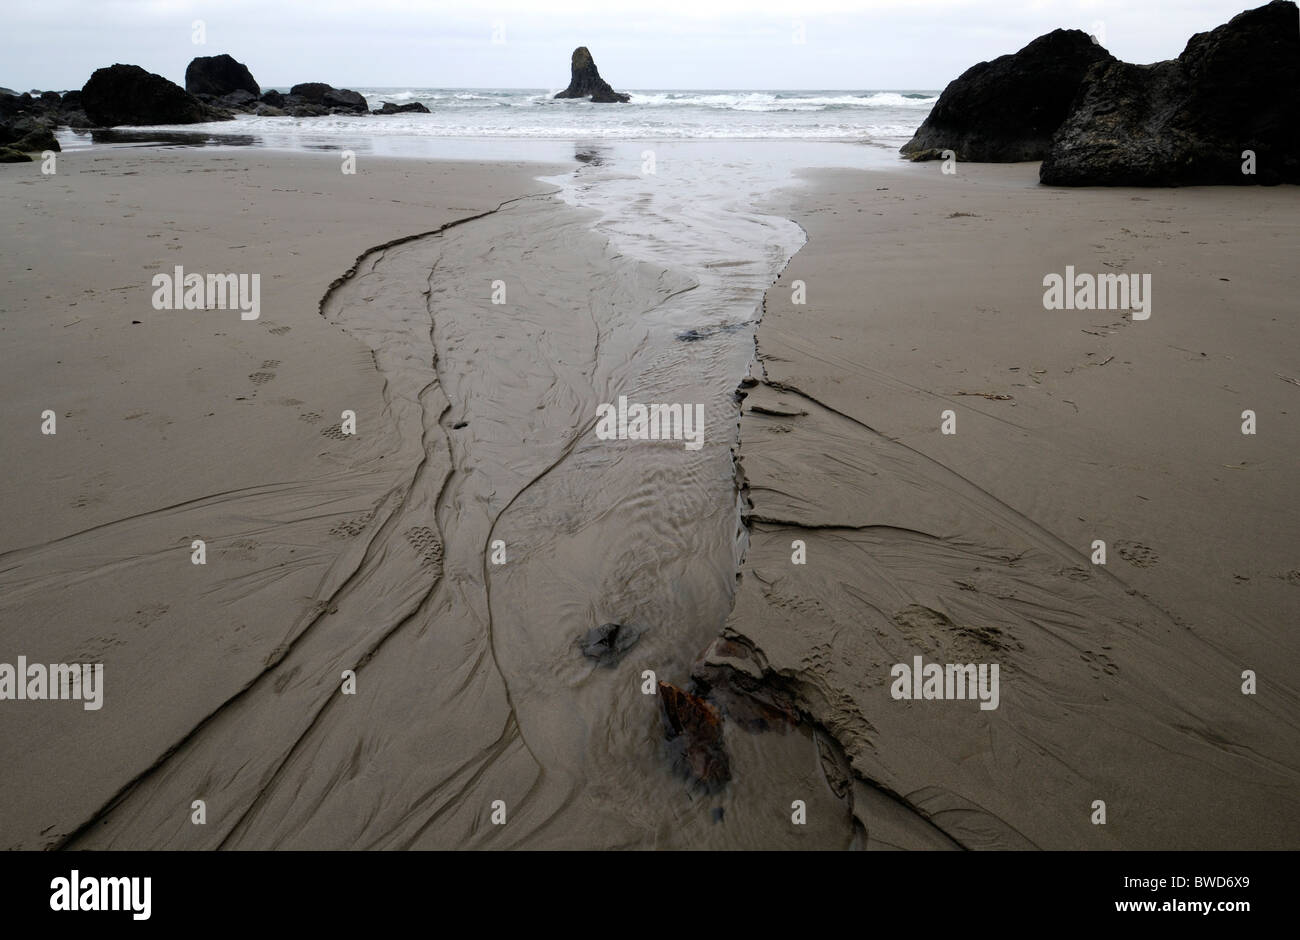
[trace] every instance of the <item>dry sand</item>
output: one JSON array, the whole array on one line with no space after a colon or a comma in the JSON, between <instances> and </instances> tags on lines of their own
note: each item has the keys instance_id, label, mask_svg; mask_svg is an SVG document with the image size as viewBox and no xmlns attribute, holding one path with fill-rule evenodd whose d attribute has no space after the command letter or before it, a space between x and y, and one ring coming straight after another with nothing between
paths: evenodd
<instances>
[{"instance_id":1,"label":"dry sand","mask_svg":"<svg viewBox=\"0 0 1300 940\"><path fill-rule=\"evenodd\" d=\"M857 808L873 846L925 844L924 820L965 847L1118 848L1284 848L1300 840L1300 708L1295 683L1300 605L1299 511L1296 502L1300 349L1296 311L1300 192L1293 187L1060 190L1037 186L1036 165L962 166L954 177L929 164L886 173L826 172L777 207L805 226L810 239L769 294L758 338L760 384L746 401L741 436L753 534L728 634L751 651L730 661L767 676L844 745L859 776L876 787ZM1000 663L1001 704L989 712L968 701L894 701L889 669L918 655L942 663ZM1110 311L1044 310L1042 278L1068 265L1083 273L1148 272L1154 280L1150 320ZM1259 694L1241 694L1246 669L1258 672ZM807 542L807 565L791 564L794 539ZM1090 563L1096 538L1109 548L1105 567ZM1257 435L1240 431L1246 408L1257 413ZM955 412L956 434L941 434L942 411ZM807 305L792 304L796 279L806 283ZM1095 800L1106 802L1106 825L1092 824ZM870 811L888 799L894 816Z\"/></svg>"}]
</instances>

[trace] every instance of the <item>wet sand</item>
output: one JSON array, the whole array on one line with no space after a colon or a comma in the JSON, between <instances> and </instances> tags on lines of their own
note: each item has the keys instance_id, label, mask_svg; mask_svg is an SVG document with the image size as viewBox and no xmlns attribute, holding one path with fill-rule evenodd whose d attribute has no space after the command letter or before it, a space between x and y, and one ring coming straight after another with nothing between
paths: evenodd
<instances>
[{"instance_id":1,"label":"wet sand","mask_svg":"<svg viewBox=\"0 0 1300 940\"><path fill-rule=\"evenodd\" d=\"M321 245L324 223L300 229L302 192L330 192L331 156L308 187L297 181L315 163L266 153L211 155L169 152L179 172L226 172L205 194L149 184L158 202L119 188L117 173L152 173L151 155L110 157L107 193L88 185L74 198L121 197L129 210L164 211L188 198L227 242L261 244L262 208L225 202L243 174L261 169L264 188L296 190L283 204L288 250L319 255L291 306L265 288L262 323L241 323L235 311L216 333L246 338L227 364L173 320L170 342L195 349L183 372L205 371L269 414L264 422L168 429L168 446L199 466L239 449L250 468L226 468L174 496L160 484L135 507L109 505L81 529L63 507L54 533L36 517L26 543L7 550L5 629L30 659L92 658L106 662L106 707L89 720L75 703L27 703L27 713L8 710L1 740L29 769L4 781L25 811L6 816L6 845L88 848L850 847L859 831L823 772L827 743L805 727L774 735L735 726L728 735L733 784L712 794L678 777L664 749L656 696L643 694L646 671L684 685L694 659L726 622L740 548L732 452L738 427L734 387L746 364L763 288L797 246L798 228L777 218L752 220L759 244L778 223L789 247L755 250L757 263L726 243L692 275L631 257L617 238L619 220L566 204L530 176L559 169L443 166L435 172L391 164L375 199L422 191L429 205L373 215L374 227ZM705 444L597 440L593 433L597 405L617 399L700 402L708 418ZM608 621L643 631L633 649L608 666L581 655L581 637ZM157 478L161 446L135 440L111 467ZM255 258L270 285L294 262L262 251ZM199 382L173 398L212 410L213 390ZM113 361L88 390L146 367ZM190 539L208 538L208 566L189 565ZM237 271L250 260L203 254L209 268ZM789 824L792 795L812 808L808 826ZM357 412L359 433L344 435L335 416L345 407ZM142 244L121 234L113 271ZM73 227L85 208L75 200L52 228ZM366 216L368 205L333 205L341 217ZM159 386L151 378L139 398L157 407ZM204 799L208 821L193 825L189 807ZM410 239L452 216L470 221ZM379 245L352 263L357 239ZM355 696L341 691L347 670L356 673ZM708 212L690 228L707 242ZM32 788L31 778L60 780L56 788ZM142 281L158 263L141 256ZM85 433L96 448L112 433Z\"/></svg>"},{"instance_id":2,"label":"wet sand","mask_svg":"<svg viewBox=\"0 0 1300 940\"><path fill-rule=\"evenodd\" d=\"M1037 186L1036 165L964 166L952 177L933 164L880 174L814 173L811 188L773 205L804 225L810 239L767 296L754 373L764 381L746 399L741 437L752 537L721 663L765 676L843 744L858 776L891 802L893 817L859 812L873 847L924 845L922 819L967 848L1284 848L1300 838L1300 706L1294 681L1300 590L1297 505L1296 242L1300 195L1293 187L1162 190L1059 190ZM1148 272L1153 278L1151 319L1113 311L1044 310L1042 278L1069 265L1082 272ZM890 667L919 655L928 663L1000 663L1000 706L983 711L972 701L895 701ZM1246 669L1258 673L1258 695L1241 693ZM1107 542L1106 566L1092 564L1094 539ZM795 539L806 541L807 565L791 564ZM1258 434L1240 432L1246 408L1257 414ZM1092 823L1097 799L1106 804L1106 825ZM941 434L946 409L954 414L956 434ZM806 284L807 305L792 303L799 279Z\"/></svg>"},{"instance_id":3,"label":"wet sand","mask_svg":"<svg viewBox=\"0 0 1300 940\"><path fill-rule=\"evenodd\" d=\"M396 436L370 350L321 318L319 306L328 286L374 245L495 209L505 199L554 189L534 177L561 168L538 164L461 164L360 158L356 175L343 175L338 154L300 155L143 148L62 153L57 176L42 177L37 164L3 167L0 191L9 225L0 271L3 284L5 489L0 611L6 663L23 654L32 662L105 662L105 705L94 713L73 702L6 702L0 716L3 845L26 848L57 846L275 664L313 625L330 616L329 597L352 576L366 553L367 528L404 470L390 455L411 445ZM247 322L234 310L154 310L150 277L177 264L196 272L261 272L261 316ZM345 439L338 429L344 409L358 414L358 434ZM42 436L39 418L46 408L57 412L57 435ZM197 791L166 814L189 830L188 808ZM191 565L193 539L207 541L207 565ZM242 729L250 743L260 736L256 726Z\"/></svg>"},{"instance_id":4,"label":"wet sand","mask_svg":"<svg viewBox=\"0 0 1300 940\"><path fill-rule=\"evenodd\" d=\"M640 848L1273 847L1297 836L1295 654L1295 445L1291 375L1295 194L1289 191L1060 192L1035 188L1033 167L821 171L757 209L777 186L728 152L661 147L658 178L596 147L573 183L562 166L361 159L355 178L339 173L339 156L148 149L63 154L58 177L6 166L0 195L16 224L2 258L6 471L0 556L0 661L105 662L105 708L87 713L78 702L6 702L0 710L0 844L14 848ZM673 770L646 674L705 693L722 713L731 782L710 792ZM1087 267L1155 272L1152 320L1041 309L1043 274ZM923 653L929 661L1001 663L1001 704L892 701L888 667ZM149 277L177 263L194 272L262 272L262 313L152 310ZM698 452L677 441L598 440L596 409L617 399L701 404L708 431ZM606 663L582 655L583 636L607 622L626 625L636 641ZM711 153L730 181L715 203L686 168ZM756 349L763 384L734 395ZM1242 668L1260 670L1260 695L1240 695ZM1093 537L1111 547L1105 570L1087 560ZM1256 410L1261 433L1242 439L1239 412ZM941 409L956 411L958 434L938 435ZM808 564L790 566L792 539L807 542ZM207 540L207 565L191 565L191 540ZM39 434L44 409L58 413L58 435ZM1107 801L1107 826L1088 822L1094 799ZM789 304L792 280L806 282L808 305Z\"/></svg>"}]
</instances>

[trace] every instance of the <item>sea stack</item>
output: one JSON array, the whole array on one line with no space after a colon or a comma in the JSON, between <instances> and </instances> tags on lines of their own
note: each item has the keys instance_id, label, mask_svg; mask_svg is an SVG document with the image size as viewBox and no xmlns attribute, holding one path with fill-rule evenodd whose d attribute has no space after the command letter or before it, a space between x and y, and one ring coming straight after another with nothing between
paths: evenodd
<instances>
[{"instance_id":1,"label":"sea stack","mask_svg":"<svg viewBox=\"0 0 1300 940\"><path fill-rule=\"evenodd\" d=\"M574 50L571 60L571 80L569 86L563 91L554 96L558 99L583 98L588 97L594 102L603 103L626 102L630 101L630 95L615 92L609 84L601 78L590 52L584 45Z\"/></svg>"},{"instance_id":2,"label":"sea stack","mask_svg":"<svg viewBox=\"0 0 1300 940\"><path fill-rule=\"evenodd\" d=\"M247 67L226 53L217 56L197 57L190 62L185 72L185 90L194 95L206 94L218 98L237 91L246 91L256 99L262 92Z\"/></svg>"}]
</instances>

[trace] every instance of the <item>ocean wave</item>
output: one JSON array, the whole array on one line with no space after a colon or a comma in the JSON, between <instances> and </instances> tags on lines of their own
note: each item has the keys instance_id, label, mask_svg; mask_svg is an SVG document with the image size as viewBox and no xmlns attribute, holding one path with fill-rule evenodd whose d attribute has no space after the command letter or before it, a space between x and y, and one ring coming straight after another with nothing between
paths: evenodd
<instances>
[{"instance_id":1,"label":"ocean wave","mask_svg":"<svg viewBox=\"0 0 1300 940\"><path fill-rule=\"evenodd\" d=\"M757 120L696 121L666 120L648 121L631 117L631 111L606 115L599 121L564 120L562 111L554 120L448 120L446 115L403 114L374 119L369 117L339 115L315 118L265 117L242 115L232 122L189 125L182 128L167 128L196 134L229 135L233 133L260 136L268 139L318 140L389 137L637 140L642 139L685 140L780 140L865 141L907 139L917 126L909 122L857 122L836 120L804 121L797 123Z\"/></svg>"},{"instance_id":2,"label":"ocean wave","mask_svg":"<svg viewBox=\"0 0 1300 940\"><path fill-rule=\"evenodd\" d=\"M643 108L709 110L752 112L840 111L883 108L928 111L938 99L933 93L883 91L863 92L655 91L630 91L632 104ZM505 108L572 107L574 102L554 99L554 91L541 92L528 90L395 89L360 89L375 108L387 100L398 104L417 100L431 109L459 110L478 107Z\"/></svg>"}]
</instances>

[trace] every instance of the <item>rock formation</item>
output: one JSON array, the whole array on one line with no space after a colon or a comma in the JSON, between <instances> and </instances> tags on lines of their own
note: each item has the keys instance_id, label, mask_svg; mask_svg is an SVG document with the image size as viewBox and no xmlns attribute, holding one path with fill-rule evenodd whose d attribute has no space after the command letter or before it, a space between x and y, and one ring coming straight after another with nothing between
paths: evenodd
<instances>
[{"instance_id":1,"label":"rock formation","mask_svg":"<svg viewBox=\"0 0 1300 940\"><path fill-rule=\"evenodd\" d=\"M571 81L567 88L553 97L557 99L583 98L590 97L593 102L609 103L630 101L630 95L615 92L609 84L602 79L588 49L584 45L574 50L571 61Z\"/></svg>"},{"instance_id":2,"label":"rock formation","mask_svg":"<svg viewBox=\"0 0 1300 940\"><path fill-rule=\"evenodd\" d=\"M309 113L297 113L315 111L320 114L341 113L351 113L364 114L368 113L368 106L364 97L357 92L347 89L338 89L324 83L310 82L293 85L284 105L286 112L300 116L314 116Z\"/></svg>"},{"instance_id":3,"label":"rock formation","mask_svg":"<svg viewBox=\"0 0 1300 940\"><path fill-rule=\"evenodd\" d=\"M1243 13L1210 32L1194 35L1179 58L1147 66L1111 61L1090 71L1067 119L1058 130L1040 172L1041 182L1054 185L1128 185L1147 186L1300 182L1300 20L1295 2L1279 0ZM1253 151L1253 174L1244 171L1248 161L1244 151Z\"/></svg>"},{"instance_id":4,"label":"rock formation","mask_svg":"<svg viewBox=\"0 0 1300 940\"><path fill-rule=\"evenodd\" d=\"M220 98L236 91L246 92L256 99L262 92L246 66L227 54L215 56L197 57L190 62L185 72L185 90L193 95L205 94Z\"/></svg>"},{"instance_id":5,"label":"rock formation","mask_svg":"<svg viewBox=\"0 0 1300 940\"><path fill-rule=\"evenodd\" d=\"M420 102L412 102L402 105L398 105L392 102L384 102L380 108L372 110L371 113L377 115L387 115L399 113L413 112L420 113L430 113L428 108Z\"/></svg>"},{"instance_id":6,"label":"rock formation","mask_svg":"<svg viewBox=\"0 0 1300 940\"><path fill-rule=\"evenodd\" d=\"M915 136L900 149L904 155L920 155L925 150L953 150L959 160L978 162L1012 162L1044 159L1053 135L1065 118L1085 75L1095 63L1117 61L1081 30L1057 30L1034 40L1018 52L974 65L947 86Z\"/></svg>"},{"instance_id":7,"label":"rock formation","mask_svg":"<svg viewBox=\"0 0 1300 940\"><path fill-rule=\"evenodd\" d=\"M224 119L230 116L208 106L175 84L136 65L115 64L95 71L81 91L81 103L85 113L94 126L185 124Z\"/></svg>"}]
</instances>

